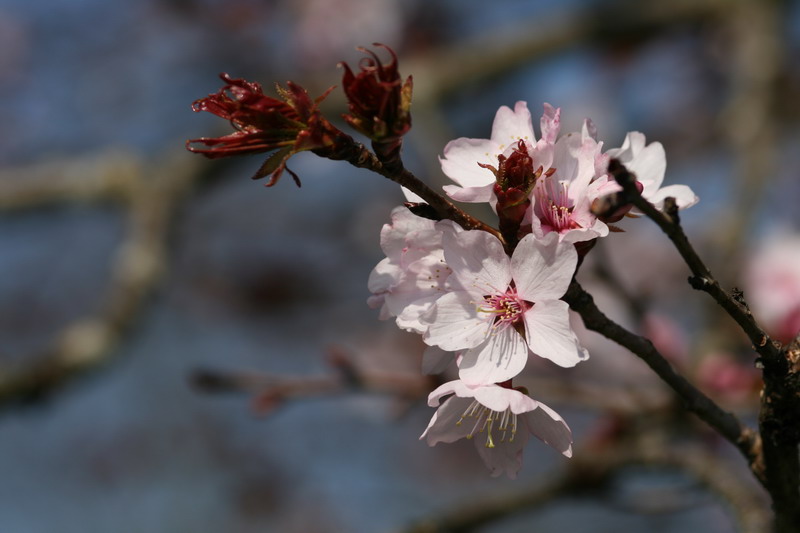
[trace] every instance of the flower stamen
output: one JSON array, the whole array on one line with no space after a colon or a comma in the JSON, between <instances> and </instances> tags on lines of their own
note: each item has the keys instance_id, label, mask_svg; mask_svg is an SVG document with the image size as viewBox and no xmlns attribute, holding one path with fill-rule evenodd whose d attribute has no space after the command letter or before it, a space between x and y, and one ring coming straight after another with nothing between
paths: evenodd
<instances>
[{"instance_id":1,"label":"flower stamen","mask_svg":"<svg viewBox=\"0 0 800 533\"><path fill-rule=\"evenodd\" d=\"M480 404L477 400L473 400L456 423L456 426L461 426L465 418L475 418L475 422L470 432L466 435L466 439L470 440L474 437L475 433L482 433L486 432L486 439L485 446L493 449L496 445L492 433L495 428L495 422L498 422L497 429L502 432L501 438L499 442L506 442L506 435L509 431L509 424L511 435L507 442L513 442L515 434L517 430L517 415L513 413L508 409L501 412L492 410Z\"/></svg>"}]
</instances>

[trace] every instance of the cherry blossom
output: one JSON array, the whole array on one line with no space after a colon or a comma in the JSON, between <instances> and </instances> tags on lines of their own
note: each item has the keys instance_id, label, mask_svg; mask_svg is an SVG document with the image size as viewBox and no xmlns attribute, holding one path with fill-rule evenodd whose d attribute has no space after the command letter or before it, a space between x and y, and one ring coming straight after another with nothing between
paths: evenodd
<instances>
[{"instance_id":1,"label":"cherry blossom","mask_svg":"<svg viewBox=\"0 0 800 533\"><path fill-rule=\"evenodd\" d=\"M428 326L423 338L426 343L452 352L464 350L459 366L459 378L471 386L506 381L519 373L526 365L529 350L564 367L570 367L587 358L588 354L580 345L569 324L568 305L559 299L566 291L577 266L577 253L572 245L560 242L553 236L540 241L530 234L523 238L509 259L498 239L489 233L474 230L457 233L445 233L442 238L445 261L451 272L445 286L447 292L438 298L422 319Z\"/></svg>"},{"instance_id":2,"label":"cherry blossom","mask_svg":"<svg viewBox=\"0 0 800 533\"><path fill-rule=\"evenodd\" d=\"M444 294L444 283L450 274L450 269L444 262L442 243L443 232L461 232L460 227L450 221L437 222L414 215L405 207L401 206L392 210L392 223L383 226L381 233L381 247L387 257L378 263L369 276L368 287L373 294L367 301L371 308L380 308L380 319L387 319L394 315L400 328L421 333L426 329L419 320L420 315L427 312L435 299Z\"/></svg>"},{"instance_id":3,"label":"cherry blossom","mask_svg":"<svg viewBox=\"0 0 800 533\"><path fill-rule=\"evenodd\" d=\"M610 191L609 179L606 174L607 158L601 153L602 143L597 141L594 125L587 118L584 122L581 132L571 133L561 137L555 142L552 168L539 179L532 193L532 209L530 220L533 232L540 238L552 232L557 234L560 240L568 242L581 242L608 235L609 228L591 212L591 205L594 200Z\"/></svg>"},{"instance_id":4,"label":"cherry blossom","mask_svg":"<svg viewBox=\"0 0 800 533\"><path fill-rule=\"evenodd\" d=\"M608 157L601 153L602 143L597 142L594 125L586 119L581 131L558 137L560 129L560 110L546 103L540 122L543 137L537 141L533 131L530 113L525 102L519 101L513 111L503 105L496 114L491 139L476 139L460 138L448 143L440 160L443 172L457 184L444 186L445 190L453 199L468 202L488 202L495 206L498 197L497 182L503 172L498 172L504 162L515 156L515 152L526 150L530 166L528 174L536 177L536 184L531 193L530 202L532 206L524 220L540 238L551 232L557 233L561 241L580 242L608 235L608 227L591 212L591 204L598 197L614 190L610 189L606 169Z\"/></svg>"},{"instance_id":5,"label":"cherry blossom","mask_svg":"<svg viewBox=\"0 0 800 533\"><path fill-rule=\"evenodd\" d=\"M745 296L754 314L765 326L767 330L781 342L790 342L800 333L800 235L782 231L767 237L761 246L756 250L747 266Z\"/></svg>"},{"instance_id":6,"label":"cherry blossom","mask_svg":"<svg viewBox=\"0 0 800 533\"><path fill-rule=\"evenodd\" d=\"M444 185L445 192L455 200L466 202L492 202L495 175L485 167L498 165L498 155L509 155L514 146L521 140L525 143L537 166L542 166L545 170L550 167L552 156L552 147L557 134L561 111L547 104L541 120L542 138L537 144L532 124L531 115L526 102L518 101L513 110L506 106L500 107L496 114L490 139L459 138L448 143L440 160L443 172L458 185Z\"/></svg>"},{"instance_id":7,"label":"cherry blossom","mask_svg":"<svg viewBox=\"0 0 800 533\"><path fill-rule=\"evenodd\" d=\"M666 158L664 149L661 143L657 142L647 144L643 133L634 131L627 134L621 147L606 151L606 156L618 159L630 171L635 174L643 189L641 193L642 197L654 204L658 209L662 209L665 198L674 197L679 209L684 209L692 206L700 200L687 185L672 185L661 187L664 180L666 167ZM617 186L611 193L621 189Z\"/></svg>"},{"instance_id":8,"label":"cherry blossom","mask_svg":"<svg viewBox=\"0 0 800 533\"><path fill-rule=\"evenodd\" d=\"M494 477L504 474L513 479L521 468L523 450L532 434L568 458L572 455L572 440L570 428L555 411L518 390L494 384L475 387L471 387L457 380L443 384L429 395L429 406L438 408L420 439L425 439L429 445L433 446L440 442L451 443L464 438L474 440L479 454ZM440 405L441 397L453 394Z\"/></svg>"}]
</instances>

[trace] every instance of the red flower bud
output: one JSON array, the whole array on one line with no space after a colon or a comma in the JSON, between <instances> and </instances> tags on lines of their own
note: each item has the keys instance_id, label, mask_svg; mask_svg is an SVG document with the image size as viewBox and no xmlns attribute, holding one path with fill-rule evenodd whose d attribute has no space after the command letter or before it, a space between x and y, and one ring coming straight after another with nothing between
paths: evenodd
<instances>
[{"instance_id":1,"label":"red flower bud","mask_svg":"<svg viewBox=\"0 0 800 533\"><path fill-rule=\"evenodd\" d=\"M507 242L513 246L517 243L520 237L520 227L526 212L531 205L530 194L537 180L542 174L543 170L541 166L535 170L533 160L529 154L525 142L520 140L508 157L502 155L498 155L498 168L483 164L479 165L492 171L496 177L494 192L497 199L496 209L499 219L499 228Z\"/></svg>"},{"instance_id":2,"label":"red flower bud","mask_svg":"<svg viewBox=\"0 0 800 533\"><path fill-rule=\"evenodd\" d=\"M411 75L403 82L398 71L396 53L387 46L375 42L374 46L386 49L391 56L391 61L384 65L374 52L362 48L358 49L372 57L364 57L359 64L360 72L356 75L345 62L339 64L344 68L343 89L348 99L350 114L342 115L348 124L374 141L381 142L389 142L397 140L411 128L410 112L412 89L412 80Z\"/></svg>"},{"instance_id":3,"label":"red flower bud","mask_svg":"<svg viewBox=\"0 0 800 533\"><path fill-rule=\"evenodd\" d=\"M217 92L194 102L191 107L196 112L207 111L230 121L235 131L228 135L215 138L203 137L187 141L186 146L190 151L214 158L275 151L264 163L252 178L259 179L271 174L267 187L276 183L284 170L289 171L299 187L300 183L296 174L286 168L286 162L295 153L306 150L324 152L331 149L339 138L347 136L332 125L319 113L318 104L332 89L312 101L305 89L291 82L287 82L287 87L276 86L279 99L264 95L260 84L232 78L224 73L219 76L227 84ZM192 144L204 145L209 148L197 147Z\"/></svg>"}]
</instances>

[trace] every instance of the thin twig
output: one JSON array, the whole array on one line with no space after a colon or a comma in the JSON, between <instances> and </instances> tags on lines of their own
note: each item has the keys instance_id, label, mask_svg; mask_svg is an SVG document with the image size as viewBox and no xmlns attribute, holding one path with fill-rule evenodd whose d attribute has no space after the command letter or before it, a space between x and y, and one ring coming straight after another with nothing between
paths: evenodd
<instances>
[{"instance_id":1,"label":"thin twig","mask_svg":"<svg viewBox=\"0 0 800 533\"><path fill-rule=\"evenodd\" d=\"M428 203L443 218L452 220L468 231L476 229L489 232L500 240L505 245L505 241L499 231L480 220L468 214L423 182L398 162L390 168L379 160L377 156L360 143L353 141L342 149L335 159L344 159L358 168L370 170L383 176L415 193Z\"/></svg>"},{"instance_id":2,"label":"thin twig","mask_svg":"<svg viewBox=\"0 0 800 533\"><path fill-rule=\"evenodd\" d=\"M670 363L662 356L650 341L627 330L610 319L597 308L591 295L586 292L577 281L573 281L564 298L571 308L580 314L587 328L597 332L625 347L645 362L664 381L674 390L683 401L687 409L695 414L716 430L727 440L737 447L751 464L758 458L757 437L754 431L746 426L734 415L724 410L674 370Z\"/></svg>"},{"instance_id":3,"label":"thin twig","mask_svg":"<svg viewBox=\"0 0 800 533\"><path fill-rule=\"evenodd\" d=\"M651 203L641 196L635 185L635 176L615 159L609 165L609 171L623 188L629 200L643 213L655 222L673 243L692 273L689 282L694 289L706 292L734 319L751 341L755 349L767 364L779 362L782 357L780 344L771 340L767 334L757 323L741 295L731 295L724 291L692 246L683 230L679 220L677 206L674 199L666 198L664 205L664 212L660 211Z\"/></svg>"}]
</instances>

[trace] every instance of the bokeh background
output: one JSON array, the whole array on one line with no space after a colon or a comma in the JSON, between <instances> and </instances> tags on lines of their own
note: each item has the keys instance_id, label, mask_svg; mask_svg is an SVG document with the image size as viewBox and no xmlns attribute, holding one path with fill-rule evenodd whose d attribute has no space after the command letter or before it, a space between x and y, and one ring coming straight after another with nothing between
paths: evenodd
<instances>
[{"instance_id":1,"label":"bokeh background","mask_svg":"<svg viewBox=\"0 0 800 533\"><path fill-rule=\"evenodd\" d=\"M689 235L726 286L743 285L754 249L776 231L796 233L800 224L798 93L800 82L800 3L751 0L648 2L616 0L523 1L423 0L75 0L3 0L0 4L0 531L9 533L240 532L316 533L409 531L417 521L461 515L499 499L515 503L505 515L474 527L480 532L735 531L737 493L760 500L739 457L696 423L675 413L668 394L633 355L586 333L592 359L572 372L533 363L526 378L534 396L559 410L573 427L577 455L612 449L667 448L699 461L624 459L605 482L514 500L564 474L570 463L539 442L530 442L519 480L491 479L468 441L430 449L417 439L432 414L423 399L436 383L418 375L422 343L366 307L366 276L381 258L378 232L402 197L397 186L376 175L302 153L289 163L304 182L299 189L286 177L271 189L250 180L260 158L212 162L184 151L185 139L225 133L222 120L191 112L190 102L218 89L220 71L269 85L292 78L316 95L340 81L339 61L359 62L356 46L384 42L398 51L402 73L415 76L414 125L404 148L407 167L436 187L444 183L436 156L455 137L488 137L496 108L525 99L537 117L543 101L562 107L562 132L577 130L584 117L592 117L607 148L620 146L626 131L637 130L665 145L668 161L666 183L688 183L702 200L682 216ZM688 271L648 220L626 220L589 258L579 277L611 316L653 337L663 352L725 406L749 418L756 407L752 352L722 316L684 282ZM331 118L344 112L343 98L335 91L323 107ZM369 391L341 384L357 373Z\"/></svg>"}]
</instances>

